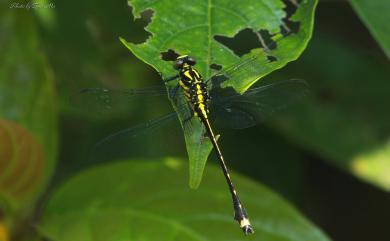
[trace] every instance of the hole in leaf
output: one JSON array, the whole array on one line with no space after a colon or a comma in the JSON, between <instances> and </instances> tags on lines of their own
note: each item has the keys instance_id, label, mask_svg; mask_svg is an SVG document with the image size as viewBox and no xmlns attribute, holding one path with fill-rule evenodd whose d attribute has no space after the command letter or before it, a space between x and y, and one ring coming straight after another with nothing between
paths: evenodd
<instances>
[{"instance_id":1,"label":"hole in leaf","mask_svg":"<svg viewBox=\"0 0 390 241\"><path fill-rule=\"evenodd\" d=\"M274 56L268 55L267 58L269 62L273 62L277 61L277 58Z\"/></svg>"},{"instance_id":2,"label":"hole in leaf","mask_svg":"<svg viewBox=\"0 0 390 241\"><path fill-rule=\"evenodd\" d=\"M214 63L210 65L210 68L214 70L217 70L218 71L222 69L222 66L217 64L214 64Z\"/></svg>"},{"instance_id":3,"label":"hole in leaf","mask_svg":"<svg viewBox=\"0 0 390 241\"><path fill-rule=\"evenodd\" d=\"M283 9L286 13L286 17L282 19L283 23L280 27L282 36L287 36L292 33L297 33L299 30L300 26L300 22L298 22L290 20L291 16L294 15L298 8L301 1L302 0L281 0L285 3L285 8Z\"/></svg>"},{"instance_id":4,"label":"hole in leaf","mask_svg":"<svg viewBox=\"0 0 390 241\"><path fill-rule=\"evenodd\" d=\"M261 47L267 52L269 51L277 48L277 44L272 38L273 35L270 34L268 30L261 30L256 33L260 43L261 43Z\"/></svg>"},{"instance_id":5,"label":"hole in leaf","mask_svg":"<svg viewBox=\"0 0 390 241\"><path fill-rule=\"evenodd\" d=\"M138 20L142 21L142 22L145 26L145 27L151 23L152 19L152 18L154 14L153 10L149 9L146 10L141 13L141 18Z\"/></svg>"},{"instance_id":6,"label":"hole in leaf","mask_svg":"<svg viewBox=\"0 0 390 241\"><path fill-rule=\"evenodd\" d=\"M137 44L143 43L147 41L147 39L151 37L153 35L152 34L144 29L151 23L154 13L151 9L147 9L141 13L139 18L135 18L132 15L132 20L133 18L134 20L131 24L132 32L131 30L131 35L127 34L126 39L130 42ZM130 10L131 16L132 14L132 8L130 5Z\"/></svg>"},{"instance_id":7,"label":"hole in leaf","mask_svg":"<svg viewBox=\"0 0 390 241\"><path fill-rule=\"evenodd\" d=\"M256 35L253 31L252 29L246 28L237 33L233 38L219 35L214 36L214 39L220 43L224 45L230 49L237 55L241 57L242 56L248 53L253 49L261 47L261 46L258 39Z\"/></svg>"},{"instance_id":8,"label":"hole in leaf","mask_svg":"<svg viewBox=\"0 0 390 241\"><path fill-rule=\"evenodd\" d=\"M283 19L284 25L281 26L281 33L283 36L287 36L293 33L297 33L299 31L300 27L300 22L298 22L292 21L288 19Z\"/></svg>"},{"instance_id":9,"label":"hole in leaf","mask_svg":"<svg viewBox=\"0 0 390 241\"><path fill-rule=\"evenodd\" d=\"M165 52L161 52L161 56L160 54L162 60L167 61L174 61L181 55L177 53L174 50L170 49L169 49Z\"/></svg>"},{"instance_id":10,"label":"hole in leaf","mask_svg":"<svg viewBox=\"0 0 390 241\"><path fill-rule=\"evenodd\" d=\"M282 0L286 7L283 9L286 13L286 18L290 18L296 11L300 4L302 0Z\"/></svg>"}]
</instances>

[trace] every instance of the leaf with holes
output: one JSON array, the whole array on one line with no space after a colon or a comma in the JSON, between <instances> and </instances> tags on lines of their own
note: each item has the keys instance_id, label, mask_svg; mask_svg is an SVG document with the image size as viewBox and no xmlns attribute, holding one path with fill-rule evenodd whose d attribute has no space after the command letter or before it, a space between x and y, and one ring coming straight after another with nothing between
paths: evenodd
<instances>
[{"instance_id":1,"label":"leaf with holes","mask_svg":"<svg viewBox=\"0 0 390 241\"><path fill-rule=\"evenodd\" d=\"M88 170L72 178L58 189L49 200L43 214L42 221L39 228L46 237L53 241L128 240L144 241L149 240L260 240L276 241L280 240L289 241L297 240L304 241L328 241L329 239L284 200L263 186L246 178L235 175L237 183L240 187L241 200L245 203L255 230L255 234L245 237L233 218L230 193L222 187L226 185L218 167L211 165L207 171L205 187L195 192L186 188L185 182L186 176L184 162L176 159L166 159L161 161L149 161L143 160L112 163Z\"/></svg>"},{"instance_id":2,"label":"leaf with holes","mask_svg":"<svg viewBox=\"0 0 390 241\"><path fill-rule=\"evenodd\" d=\"M0 50L3 60L0 65L0 211L11 224L15 217L22 218L29 214L39 196L45 187L53 171L56 159L57 145L57 133L54 84L39 46L36 27L34 23L33 13L28 11L10 11L6 8L4 12L0 12L2 35L0 39Z\"/></svg>"},{"instance_id":3,"label":"leaf with holes","mask_svg":"<svg viewBox=\"0 0 390 241\"><path fill-rule=\"evenodd\" d=\"M134 0L130 2L135 17L140 17L143 12L148 10L153 12L152 21L145 29L152 35L145 43L139 44L128 43L125 39L120 39L128 49L139 58L153 67L166 78L176 74L172 67L172 63L161 59L160 55L164 56L170 53L191 55L197 59L197 67L206 79L213 75L213 66L219 66L226 68L246 59L256 59L251 64L250 68L241 69L239 79L232 78L225 82L225 86L231 86L241 93L245 91L260 78L298 58L307 45L312 33L314 11L317 1L313 0L267 0L259 1L255 0L240 2L229 0L201 1L186 2L177 0L167 1L156 1ZM203 140L201 123L197 123L193 129L192 134L185 136L186 144L190 162L190 186L195 188L199 185L207 158L211 150L211 143ZM239 39L244 37L252 41L252 45L245 49L236 48L240 45ZM170 87L177 84L173 82ZM179 120L183 122L181 115Z\"/></svg>"}]
</instances>

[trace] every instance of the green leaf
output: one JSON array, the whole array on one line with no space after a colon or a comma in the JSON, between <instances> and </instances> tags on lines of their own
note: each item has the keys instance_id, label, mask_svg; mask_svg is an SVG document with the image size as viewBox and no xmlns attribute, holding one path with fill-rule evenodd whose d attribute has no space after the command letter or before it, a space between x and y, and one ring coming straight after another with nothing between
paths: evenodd
<instances>
[{"instance_id":1,"label":"green leaf","mask_svg":"<svg viewBox=\"0 0 390 241\"><path fill-rule=\"evenodd\" d=\"M279 0L250 1L240 2L238 7L237 1L228 0L204 1L195 1L190 4L179 0L171 1L156 1L134 0L130 4L133 8L134 17L139 18L144 10L153 10L152 22L145 29L153 35L144 43L140 44L130 43L121 38L122 43L136 56L156 69L166 78L176 74L172 67L172 63L161 59L160 54L171 49L180 54L189 54L197 59L197 67L207 80L213 73L210 64L217 64L225 68L247 58L257 57L251 67L240 71L240 79L231 79L225 82L225 86L232 86L239 92L243 92L262 77L275 70L298 58L307 45L312 33L314 11L317 0L302 0L293 16L287 16L284 10L285 4ZM212 147L209 141L205 141L202 134L204 129L197 120L191 135L185 135L186 145L190 163L190 187L195 188L200 184L205 163ZM249 29L257 42L257 46L262 46L257 34L261 30L273 35L272 39L277 42L277 47L272 50L265 51L261 48L256 48L240 57L229 48L215 39L216 35L232 38L244 29ZM282 36L280 30L285 17L295 23L299 22L299 31L286 37ZM270 62L267 56L273 56L277 61ZM179 116L180 121L183 122L183 117ZM171 88L177 83L171 83Z\"/></svg>"},{"instance_id":2,"label":"green leaf","mask_svg":"<svg viewBox=\"0 0 390 241\"><path fill-rule=\"evenodd\" d=\"M390 9L390 1L386 0L377 0L373 1L367 0L350 0L351 5L352 5L356 12L362 20L373 36L382 48L389 59L390 57L390 24L389 26L390 19L389 15Z\"/></svg>"},{"instance_id":3,"label":"green leaf","mask_svg":"<svg viewBox=\"0 0 390 241\"><path fill-rule=\"evenodd\" d=\"M117 162L87 170L72 178L60 187L49 200L43 214L43 218L39 228L44 235L53 241L128 240L236 240L295 241L324 241L329 240L321 231L309 222L287 202L261 185L239 175L233 174L242 199L246 207L255 229L255 234L245 237L234 220L232 214L231 198L219 168L214 166L208 168L205 177L204 188L194 191L187 188L185 184L186 174L184 162L172 158L157 162L144 160L129 162Z\"/></svg>"},{"instance_id":4,"label":"green leaf","mask_svg":"<svg viewBox=\"0 0 390 241\"><path fill-rule=\"evenodd\" d=\"M390 158L389 151L390 115L389 109L390 97L388 92L390 88L388 63L379 60L374 56L367 54L365 50L357 50L347 43L343 43L326 35L318 35L313 40L309 48L296 65L285 69L295 72L287 72L289 76L296 74L310 82L313 94L299 108L289 109L289 115L282 115L272 123L287 136L315 153L331 164L349 172L361 179L385 190L390 191ZM283 77L277 75L278 79Z\"/></svg>"},{"instance_id":5,"label":"green leaf","mask_svg":"<svg viewBox=\"0 0 390 241\"><path fill-rule=\"evenodd\" d=\"M55 99L54 82L48 69L40 48L37 35L37 31L32 13L28 11L12 9L6 9L0 12L1 19L0 26L2 33L0 40L0 51L2 55L2 60L0 66L0 155L1 159L0 178L0 211L6 214L6 218L13 216L25 216L29 214L38 197L46 186L54 168L57 150L57 117Z\"/></svg>"}]
</instances>

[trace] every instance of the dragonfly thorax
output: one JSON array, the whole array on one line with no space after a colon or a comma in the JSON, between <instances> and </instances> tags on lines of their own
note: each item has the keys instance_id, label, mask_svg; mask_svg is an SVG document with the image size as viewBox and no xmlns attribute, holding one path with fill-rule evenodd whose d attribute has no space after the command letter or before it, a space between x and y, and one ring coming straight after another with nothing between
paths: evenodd
<instances>
[{"instance_id":1,"label":"dragonfly thorax","mask_svg":"<svg viewBox=\"0 0 390 241\"><path fill-rule=\"evenodd\" d=\"M192 67L195 63L195 60L187 56L181 56L176 59L175 68L178 68L180 77L179 84L184 93L187 101L190 105L193 111L195 116L203 117L207 118L208 112L209 112L208 107L209 95L207 89L207 84L203 80L202 76L196 69Z\"/></svg>"}]
</instances>

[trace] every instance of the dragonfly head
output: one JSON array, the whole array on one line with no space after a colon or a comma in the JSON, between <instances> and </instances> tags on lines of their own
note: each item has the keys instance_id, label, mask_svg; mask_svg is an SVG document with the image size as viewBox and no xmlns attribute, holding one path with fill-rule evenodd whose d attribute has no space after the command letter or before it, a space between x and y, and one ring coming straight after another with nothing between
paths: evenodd
<instances>
[{"instance_id":1,"label":"dragonfly head","mask_svg":"<svg viewBox=\"0 0 390 241\"><path fill-rule=\"evenodd\" d=\"M196 64L196 60L194 58L190 57L187 55L183 55L178 57L177 58L174 64L174 68L177 70L183 69L184 67L189 66L194 66Z\"/></svg>"}]
</instances>

